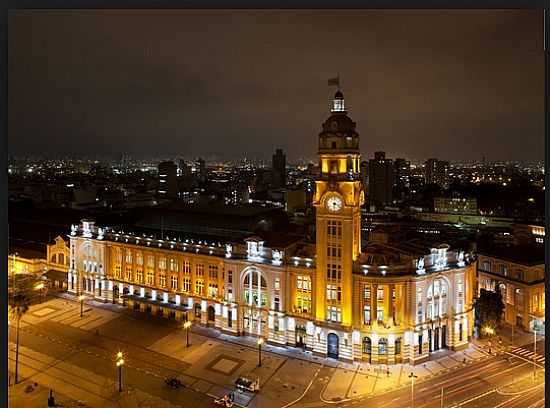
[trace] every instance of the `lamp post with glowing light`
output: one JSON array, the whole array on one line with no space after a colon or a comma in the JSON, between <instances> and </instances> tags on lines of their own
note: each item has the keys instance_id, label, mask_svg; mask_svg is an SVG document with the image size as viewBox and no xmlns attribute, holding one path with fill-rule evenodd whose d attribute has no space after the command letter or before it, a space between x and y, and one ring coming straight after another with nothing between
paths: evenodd
<instances>
[{"instance_id":1,"label":"lamp post with glowing light","mask_svg":"<svg viewBox=\"0 0 550 408\"><path fill-rule=\"evenodd\" d=\"M411 372L408 377L411 378L411 407L414 408L414 380L419 377L412 372Z\"/></svg>"},{"instance_id":2,"label":"lamp post with glowing light","mask_svg":"<svg viewBox=\"0 0 550 408\"><path fill-rule=\"evenodd\" d=\"M80 295L78 299L79 299L80 303L80 316L82 319L83 315L83 304L85 297L84 295Z\"/></svg>"},{"instance_id":3,"label":"lamp post with glowing light","mask_svg":"<svg viewBox=\"0 0 550 408\"><path fill-rule=\"evenodd\" d=\"M36 285L35 286L35 290L41 291L40 292L40 300L43 301L43 294L44 284L45 283L41 282Z\"/></svg>"},{"instance_id":4,"label":"lamp post with glowing light","mask_svg":"<svg viewBox=\"0 0 550 408\"><path fill-rule=\"evenodd\" d=\"M122 392L122 366L124 365L124 361L122 352L118 352L116 358L116 366L118 367L119 381L119 392Z\"/></svg>"},{"instance_id":5,"label":"lamp post with glowing light","mask_svg":"<svg viewBox=\"0 0 550 408\"><path fill-rule=\"evenodd\" d=\"M261 337L257 340L258 348L258 367L261 367L261 347L264 342L263 338Z\"/></svg>"},{"instance_id":6,"label":"lamp post with glowing light","mask_svg":"<svg viewBox=\"0 0 550 408\"><path fill-rule=\"evenodd\" d=\"M533 327L534 341L534 345L533 364L533 374L535 380L536 378L536 356L537 358L536 351L536 334L537 332L535 327Z\"/></svg>"},{"instance_id":7,"label":"lamp post with glowing light","mask_svg":"<svg viewBox=\"0 0 550 408\"><path fill-rule=\"evenodd\" d=\"M495 332L494 328L493 328L489 326L485 326L483 329L485 334L491 336L493 336ZM489 340L489 354L491 354L492 342L493 341Z\"/></svg>"},{"instance_id":8,"label":"lamp post with glowing light","mask_svg":"<svg viewBox=\"0 0 550 408\"><path fill-rule=\"evenodd\" d=\"M189 339L189 330L192 324L191 321L186 321L183 326L186 331L186 347L188 347L190 346Z\"/></svg>"}]
</instances>

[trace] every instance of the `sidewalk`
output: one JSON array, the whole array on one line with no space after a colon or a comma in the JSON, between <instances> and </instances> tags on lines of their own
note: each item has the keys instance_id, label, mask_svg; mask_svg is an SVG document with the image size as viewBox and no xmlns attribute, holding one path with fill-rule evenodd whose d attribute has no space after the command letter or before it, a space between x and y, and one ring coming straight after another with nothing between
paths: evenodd
<instances>
[{"instance_id":1,"label":"sidewalk","mask_svg":"<svg viewBox=\"0 0 550 408\"><path fill-rule=\"evenodd\" d=\"M46 407L47 405L50 389L32 381L23 381L15 386L9 387L8 391L9 397L8 402L10 407L41 408ZM73 408L87 408L88 406L81 402L60 393L54 392L53 396L58 407Z\"/></svg>"}]
</instances>

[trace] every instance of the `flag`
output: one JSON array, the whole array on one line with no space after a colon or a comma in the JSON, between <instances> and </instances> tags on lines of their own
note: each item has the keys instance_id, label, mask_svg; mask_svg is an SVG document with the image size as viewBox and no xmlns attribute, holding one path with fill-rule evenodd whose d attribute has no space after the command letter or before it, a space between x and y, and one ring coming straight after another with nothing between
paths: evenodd
<instances>
[{"instance_id":1,"label":"flag","mask_svg":"<svg viewBox=\"0 0 550 408\"><path fill-rule=\"evenodd\" d=\"M328 80L328 84L329 86L336 85L334 86L339 86L339 77L336 77Z\"/></svg>"}]
</instances>

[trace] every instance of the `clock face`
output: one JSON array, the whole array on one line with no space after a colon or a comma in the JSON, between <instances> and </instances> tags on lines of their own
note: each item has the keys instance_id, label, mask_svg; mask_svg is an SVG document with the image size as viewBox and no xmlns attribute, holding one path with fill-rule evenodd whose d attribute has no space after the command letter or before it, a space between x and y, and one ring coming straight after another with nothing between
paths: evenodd
<instances>
[{"instance_id":1,"label":"clock face","mask_svg":"<svg viewBox=\"0 0 550 408\"><path fill-rule=\"evenodd\" d=\"M342 207L342 200L338 197L334 196L327 199L326 205L329 211L335 212L340 210Z\"/></svg>"}]
</instances>

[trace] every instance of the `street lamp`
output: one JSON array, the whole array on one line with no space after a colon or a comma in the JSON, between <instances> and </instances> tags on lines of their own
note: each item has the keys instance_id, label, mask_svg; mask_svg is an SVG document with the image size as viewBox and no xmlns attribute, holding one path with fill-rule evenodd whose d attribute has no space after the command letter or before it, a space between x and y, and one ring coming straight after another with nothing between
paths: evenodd
<instances>
[{"instance_id":1,"label":"street lamp","mask_svg":"<svg viewBox=\"0 0 550 408\"><path fill-rule=\"evenodd\" d=\"M534 346L533 363L533 374L535 380L536 378L536 332L537 332L534 327L533 329L534 339Z\"/></svg>"},{"instance_id":2,"label":"street lamp","mask_svg":"<svg viewBox=\"0 0 550 408\"><path fill-rule=\"evenodd\" d=\"M186 347L188 347L190 346L189 341L189 330L192 324L192 322L190 321L186 321L183 326L186 331Z\"/></svg>"},{"instance_id":3,"label":"street lamp","mask_svg":"<svg viewBox=\"0 0 550 408\"><path fill-rule=\"evenodd\" d=\"M118 367L119 371L119 392L122 392L122 366L124 365L124 361L122 352L118 352L116 358L116 366Z\"/></svg>"},{"instance_id":4,"label":"street lamp","mask_svg":"<svg viewBox=\"0 0 550 408\"><path fill-rule=\"evenodd\" d=\"M411 372L408 377L411 378L411 407L414 408L414 379L419 377L412 372Z\"/></svg>"},{"instance_id":5,"label":"street lamp","mask_svg":"<svg viewBox=\"0 0 550 408\"><path fill-rule=\"evenodd\" d=\"M83 304L85 297L84 295L80 295L78 299L79 299L80 303L80 316L82 319L83 315Z\"/></svg>"},{"instance_id":6,"label":"street lamp","mask_svg":"<svg viewBox=\"0 0 550 408\"><path fill-rule=\"evenodd\" d=\"M261 367L261 347L264 342L263 338L261 337L257 340L258 348L258 353L259 351L258 358L258 367Z\"/></svg>"}]
</instances>

